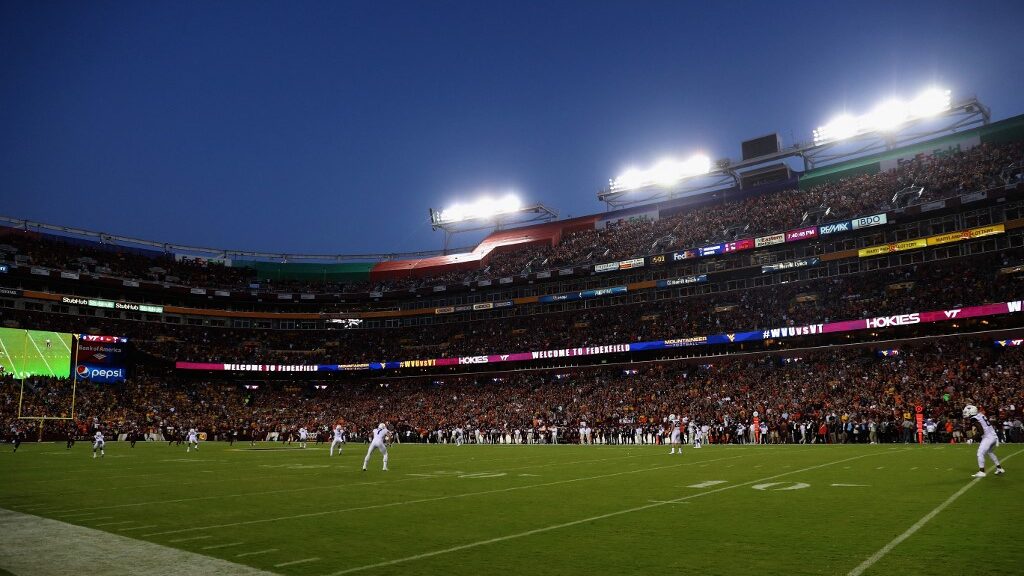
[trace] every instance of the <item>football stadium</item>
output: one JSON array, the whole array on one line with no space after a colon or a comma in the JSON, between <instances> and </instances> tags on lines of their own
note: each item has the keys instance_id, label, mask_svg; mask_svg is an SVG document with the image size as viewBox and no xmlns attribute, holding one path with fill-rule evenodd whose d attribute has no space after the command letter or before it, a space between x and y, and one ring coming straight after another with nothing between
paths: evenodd
<instances>
[{"instance_id":1,"label":"football stadium","mask_svg":"<svg viewBox=\"0 0 1024 576\"><path fill-rule=\"evenodd\" d=\"M389 241L406 233L383 217L374 223L380 252L350 251L342 241L314 253L204 243L201 225L175 223L175 237L162 236L160 211L132 210L143 234L17 213L9 180L0 212L0 514L0 575L71 574L287 575L486 574L1024 574L1024 547L1014 543L1024 512L1024 114L990 108L984 96L932 82L810 125L733 133L733 149L652 155L612 175L588 174L569 200L497 187L416 209L435 243L395 253ZM255 226L225 215L225 234ZM370 205L403 211L382 192ZM20 199L46 208L43 195ZM585 193L587 178L606 183Z\"/></svg>"}]
</instances>

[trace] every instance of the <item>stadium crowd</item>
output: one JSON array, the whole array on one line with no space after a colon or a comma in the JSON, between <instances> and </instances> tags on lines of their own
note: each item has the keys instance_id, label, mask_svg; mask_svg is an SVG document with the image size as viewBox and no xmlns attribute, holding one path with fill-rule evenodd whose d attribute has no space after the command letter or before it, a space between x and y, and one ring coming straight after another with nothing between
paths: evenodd
<instances>
[{"instance_id":1,"label":"stadium crowd","mask_svg":"<svg viewBox=\"0 0 1024 576\"><path fill-rule=\"evenodd\" d=\"M1022 442L1021 418L1024 405L1024 349L993 347L991 339L947 338L933 342L902 346L896 355L882 356L867 348L817 351L797 358L716 359L713 364L695 365L668 363L481 376L426 377L416 380L361 379L315 387L312 382L202 382L138 366L124 385L78 384L73 414L70 381L33 378L26 380L23 415L74 416L74 435L88 436L97 428L109 434L150 433L173 439L177 431L194 427L217 439L288 439L300 426L323 433L338 422L356 439L381 421L397 428L399 441L450 442L453 428L463 428L473 441L499 443L579 442L578 429L586 422L596 443L661 443L665 437L668 414L679 414L705 430L705 441L712 443L879 443L915 441L916 425L912 421L916 406L923 406L932 442L967 441L973 434L958 414L965 403L979 404L997 426L1004 441ZM69 427L49 421L41 432L36 421L14 419L21 385L8 377L1 380L4 427L29 436L63 437ZM755 410L764 426L755 434L751 427Z\"/></svg>"},{"instance_id":2,"label":"stadium crowd","mask_svg":"<svg viewBox=\"0 0 1024 576\"><path fill-rule=\"evenodd\" d=\"M171 361L277 364L333 364L496 354L605 345L831 322L941 309L949 309L1019 299L1022 292L1022 275L998 274L1000 267L1023 260L1024 248L1003 252L926 263L859 274L760 287L756 289L717 292L631 304L593 307L572 311L399 328L316 330L269 330L162 324L155 333L152 324L7 309L0 309L0 319L8 325L68 332L92 332L131 337L137 350Z\"/></svg>"},{"instance_id":3,"label":"stadium crowd","mask_svg":"<svg viewBox=\"0 0 1024 576\"><path fill-rule=\"evenodd\" d=\"M658 220L634 219L600 230L593 229L566 234L556 246L529 245L517 250L494 253L481 269L449 272L426 278L413 278L376 283L258 279L253 268L222 266L215 260L175 258L172 254L156 256L111 245L59 241L7 228L0 238L0 261L48 267L67 271L101 274L136 280L149 280L194 287L246 290L257 284L264 290L306 292L381 292L506 277L531 272L617 260L791 229L812 223L804 220L809 211L830 209L828 220L837 220L894 208L891 203L896 192L911 186L923 188L923 194L911 201L923 203L1005 184L1006 168L1024 158L1024 143L1018 142L999 145L983 144L964 151L912 158L890 171L855 176L803 190L787 190L662 214Z\"/></svg>"}]
</instances>

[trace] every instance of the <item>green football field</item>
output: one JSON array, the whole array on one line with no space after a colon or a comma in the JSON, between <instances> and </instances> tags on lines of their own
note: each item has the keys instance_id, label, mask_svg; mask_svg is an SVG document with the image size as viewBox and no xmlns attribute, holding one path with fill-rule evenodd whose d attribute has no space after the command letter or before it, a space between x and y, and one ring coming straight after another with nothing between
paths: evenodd
<instances>
[{"instance_id":1,"label":"green football field","mask_svg":"<svg viewBox=\"0 0 1024 576\"><path fill-rule=\"evenodd\" d=\"M35 375L53 377L66 378L70 376L72 335L64 333L4 328L0 328L0 364L6 372L14 374L17 379ZM50 346L45 345L50 340Z\"/></svg>"},{"instance_id":2,"label":"green football field","mask_svg":"<svg viewBox=\"0 0 1024 576\"><path fill-rule=\"evenodd\" d=\"M0 456L0 569L15 574L57 574L84 562L92 576L123 572L125 563L144 574L146 559L191 567L191 573L478 575L485 574L852 574L1020 574L1024 569L1024 548L1018 538L1024 519L1024 446L1004 445L997 450L1009 473L973 481L975 446L711 446L670 457L665 447L396 445L391 448L390 470L383 473L377 453L367 472L360 471L365 445L349 444L342 455L329 458L323 445L301 449L270 445L204 443L198 453L164 443L108 443L105 459L91 459L91 447L82 441L69 451L61 444L26 444L14 455L8 446ZM115 551L116 559L96 564L94 540Z\"/></svg>"}]
</instances>

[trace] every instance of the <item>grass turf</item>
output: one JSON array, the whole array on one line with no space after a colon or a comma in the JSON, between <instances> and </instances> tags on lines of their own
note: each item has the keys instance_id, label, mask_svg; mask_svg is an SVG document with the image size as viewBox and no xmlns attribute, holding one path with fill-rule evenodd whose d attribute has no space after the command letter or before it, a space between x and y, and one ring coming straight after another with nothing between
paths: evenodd
<instances>
[{"instance_id":1,"label":"grass turf","mask_svg":"<svg viewBox=\"0 0 1024 576\"><path fill-rule=\"evenodd\" d=\"M35 375L53 377L66 378L70 375L72 335L67 333L49 332L4 328L0 328L0 364L7 373L14 374L16 378L27 378ZM50 340L51 346L46 348L46 340Z\"/></svg>"},{"instance_id":2,"label":"grass turf","mask_svg":"<svg viewBox=\"0 0 1024 576\"><path fill-rule=\"evenodd\" d=\"M698 574L847 574L964 487L975 470L974 446L711 446L670 457L665 447L563 446L392 446L390 471L383 473L376 453L367 472L360 471L365 445L348 445L342 455L329 458L323 445L300 449L249 449L247 444L204 443L198 453L162 443L140 444L133 450L124 443L108 442L106 459L92 459L90 445L24 444L17 454L0 453L0 507L179 548L283 574L640 574L669 569ZM868 574L1012 574L1024 567L1024 548L1016 543L1015 531L1024 520L1024 459L1009 459L1006 476L983 478L863 573ZM1004 459L1024 449L1022 445L1004 445L996 451Z\"/></svg>"}]
</instances>

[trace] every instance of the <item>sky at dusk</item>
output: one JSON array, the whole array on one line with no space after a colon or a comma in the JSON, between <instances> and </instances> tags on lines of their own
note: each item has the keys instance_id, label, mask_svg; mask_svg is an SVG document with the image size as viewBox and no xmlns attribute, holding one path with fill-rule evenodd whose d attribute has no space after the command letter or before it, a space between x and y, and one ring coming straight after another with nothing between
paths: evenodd
<instances>
[{"instance_id":1,"label":"sky at dusk","mask_svg":"<svg viewBox=\"0 0 1024 576\"><path fill-rule=\"evenodd\" d=\"M885 96L910 96L933 83L951 89L954 100L975 94L1000 119L1024 113L1024 44L1020 38L1024 2L690 2L676 1L158 2L0 2L0 215L175 243L273 252L354 253L440 249L442 233L430 231L427 211L489 191L518 190L525 201L541 201L566 216L601 212L596 192L626 166L702 151L713 158L738 158L740 140L777 131L786 145L810 140L812 129L842 110L865 112Z\"/></svg>"}]
</instances>

